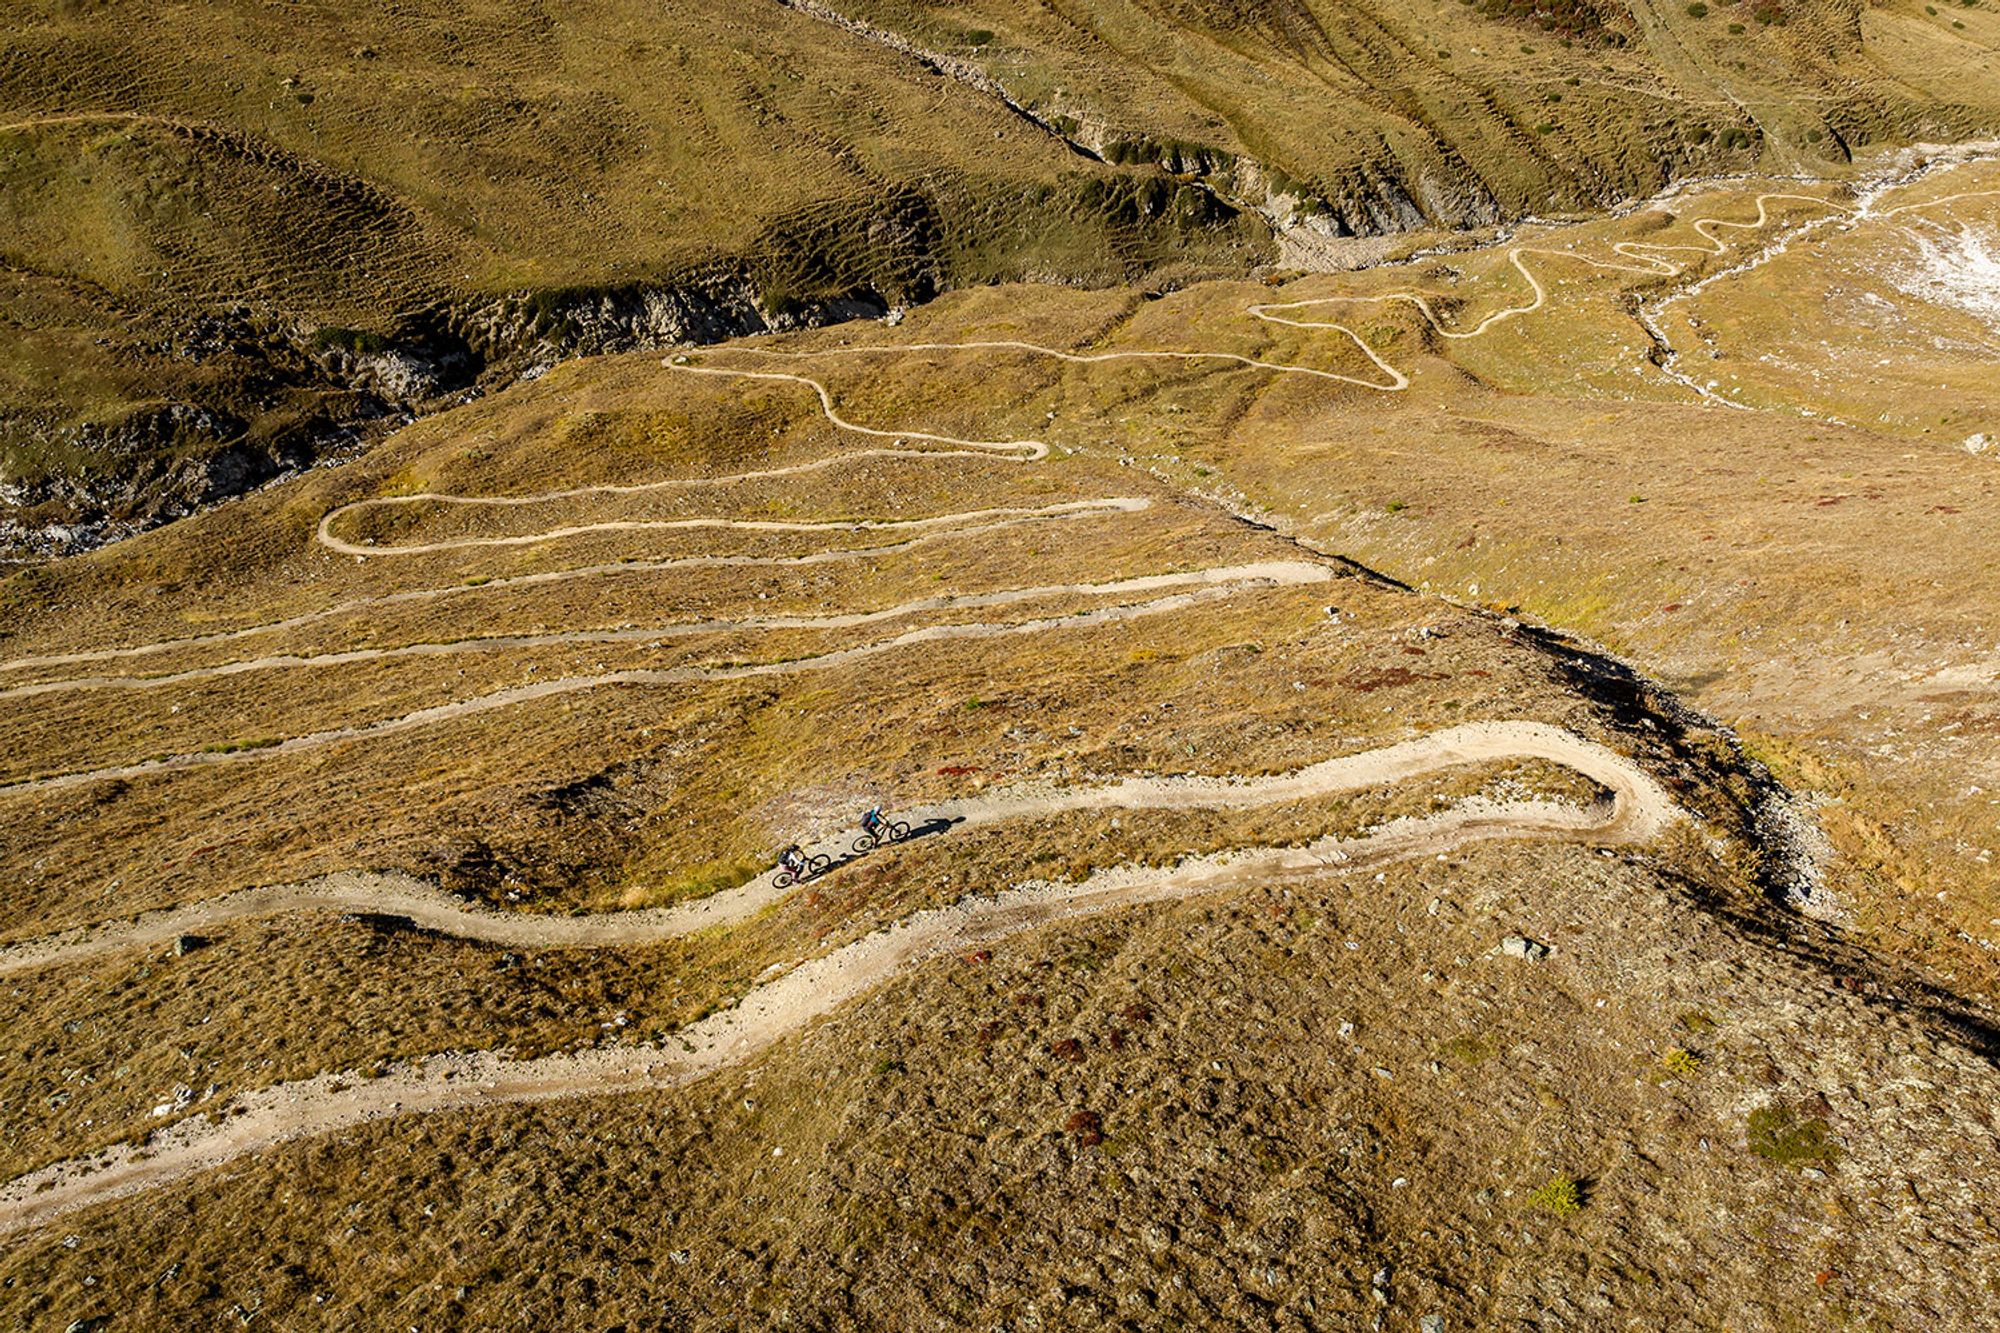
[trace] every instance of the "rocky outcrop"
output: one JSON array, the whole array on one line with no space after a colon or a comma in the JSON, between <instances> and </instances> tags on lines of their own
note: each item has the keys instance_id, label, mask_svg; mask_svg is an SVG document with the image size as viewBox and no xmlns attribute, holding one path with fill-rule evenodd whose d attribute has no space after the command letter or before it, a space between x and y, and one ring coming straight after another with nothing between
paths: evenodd
<instances>
[{"instance_id":1,"label":"rocky outcrop","mask_svg":"<svg viewBox=\"0 0 2000 1333\"><path fill-rule=\"evenodd\" d=\"M349 454L389 426L408 418L371 395L331 395L320 411L284 430L260 437L229 411L185 403L144 410L112 424L88 423L51 432L63 443L91 461L72 470L53 470L30 481L0 478L0 556L12 561L32 561L79 553L189 514L291 474L321 459ZM17 421L0 429L23 430Z\"/></svg>"},{"instance_id":2,"label":"rocky outcrop","mask_svg":"<svg viewBox=\"0 0 2000 1333\"><path fill-rule=\"evenodd\" d=\"M269 355L270 379L295 394L316 395L320 409L274 429L261 429L237 409L188 401L148 407L115 422L55 425L20 416L0 423L1 433L87 461L28 480L0 475L0 555L19 561L72 555L186 515L324 461L346 457L403 423L523 378L532 378L570 357L714 342L744 335L884 316L890 303L870 295L799 302L782 311L765 309L748 278L737 276L687 284L515 293L418 313L387 335L365 335L342 329L286 328ZM245 329L217 333L238 315L205 319L206 340L243 343ZM257 330L258 345L270 342L270 330Z\"/></svg>"}]
</instances>

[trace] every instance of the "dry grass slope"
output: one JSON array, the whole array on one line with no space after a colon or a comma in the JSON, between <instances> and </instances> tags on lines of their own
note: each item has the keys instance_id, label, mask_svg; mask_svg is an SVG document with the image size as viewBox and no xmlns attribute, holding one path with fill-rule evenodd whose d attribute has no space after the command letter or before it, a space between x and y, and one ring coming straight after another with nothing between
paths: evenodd
<instances>
[{"instance_id":1,"label":"dry grass slope","mask_svg":"<svg viewBox=\"0 0 2000 1333\"><path fill-rule=\"evenodd\" d=\"M1031 930L924 966L750 1066L678 1090L352 1125L21 1234L1 1255L0 1306L18 1321L273 1319L649 1319L708 1325L1187 1319L1263 1327L1333 1326L1378 1305L1470 1324L1552 1310L1661 1319L1696 1302L1753 1329L1819 1319L1955 1318L1991 1298L1968 1273L1911 1256L1993 1244L1978 1188L2000 1164L1978 1113L1993 1073L1947 1018L1958 1002L1773 906L1757 821L1768 792L1727 742L1646 689L1487 616L1341 571L1306 586L1221 585L1197 602L1138 579L1318 557L1240 518L1280 449L1310 506L1328 422L1366 433L1505 402L1445 360L1503 357L1530 313L1453 344L1399 301L1348 314L1357 335L1410 374L1402 393L1364 388L1369 361L1349 338L1248 316L1267 288L1224 283L1167 298L1004 288L943 300L895 330L820 331L783 344L799 361L723 348L679 369L639 355L578 364L410 428L364 458L7 584L5 856L10 940L356 866L415 873L502 913L612 912L727 895L793 837L835 837L867 803L902 809L1156 773L1268 774L1480 719L1539 719L1632 755L1698 818L1623 856L1512 842L1380 865L1295 857L1210 896ZM846 865L733 927L620 948L523 947L320 913L261 916L13 974L5 1155L12 1174L120 1143L248 1094L331 1071L344 1089L435 1051L500 1049L615 1066L708 1029L759 983L963 895L1396 827L1480 800L1591 803L1600 791L1562 768L1500 764L1258 811L1077 811L957 829ZM855 354L860 346L1024 340L1091 353L1180 347L1195 326L1213 351L1329 372L1308 377L1222 360L1067 361L1019 349ZM516 705L300 748L270 742L526 688ZM1901 1080L1949 1067L1956 1146L1947 1164ZM1826 1150L1809 1175L1761 1150L1778 1122ZM1893 1215L1866 1182L1967 1180ZM803 383L685 372L782 365L823 379L838 427ZM672 680L541 692L541 684L666 668ZM1581 1182L1572 1215L1530 1207L1552 1176ZM994 628L841 658L915 629ZM1497 948L1506 933L1555 946L1538 962ZM508 496L510 504L356 502L423 496ZM1435 468L1481 458L1432 433ZM702 1292L757 1291L722 1315ZM126 776L20 785L140 763ZM1597 300L1632 275L1585 280Z\"/></svg>"}]
</instances>

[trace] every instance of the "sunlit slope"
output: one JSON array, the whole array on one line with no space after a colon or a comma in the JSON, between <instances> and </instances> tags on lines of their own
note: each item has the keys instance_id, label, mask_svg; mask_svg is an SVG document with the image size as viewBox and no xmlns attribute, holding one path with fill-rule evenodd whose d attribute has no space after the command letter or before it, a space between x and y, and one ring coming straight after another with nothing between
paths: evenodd
<instances>
[{"instance_id":1,"label":"sunlit slope","mask_svg":"<svg viewBox=\"0 0 2000 1333\"><path fill-rule=\"evenodd\" d=\"M502 5L301 15L256 5L170 8L132 26L107 11L14 6L0 75L0 305L10 329L0 354L1 495L28 524L166 517L344 442L348 427L579 351L725 334L819 311L828 299L915 302L946 286L1011 276L1096 281L1251 264L1270 250L1263 225L1154 170L1097 164L993 102L886 51L775 5L659 9L616 1L555 12Z\"/></svg>"},{"instance_id":2,"label":"sunlit slope","mask_svg":"<svg viewBox=\"0 0 2000 1333\"><path fill-rule=\"evenodd\" d=\"M1373 399L1362 354L1302 330L1161 354L1181 304L1039 288L1041 310L999 287L959 297L938 332L988 347L902 346L880 325L723 346L688 357L590 359L410 427L364 458L1 584L0 716L13 743L0 770L0 867L14 885L0 973L53 980L10 994L9 1030L57 1032L76 1003L124 1011L65 1056L132 1075L63 1091L40 1054L9 1068L9 1180L224 1098L437 1052L575 1053L604 1034L686 1034L806 957L830 954L912 914L1054 881L1088 914L1347 865L1427 858L1491 840L1656 847L1726 896L1755 899L1754 865L1733 842L1696 845L1685 813L1737 834L1759 798L1719 736L1701 727L1638 730L1599 697L1588 663L1511 636L1506 627L1370 580L1128 460L1117 419L1168 397L1253 404L1266 392L1328 412ZM228 1009L199 1050L205 1094L159 1099L137 1089L181 1077L172 1033L209 1002ZM173 947L210 980L120 1001L132 968ZM851 856L857 814L877 803L924 831L902 844ZM837 859L802 887L773 878L774 853L794 841ZM646 1073L558 1064L557 1084L587 1096ZM884 982L913 959L862 955ZM1049 351L1009 339L1027 314Z\"/></svg>"},{"instance_id":3,"label":"sunlit slope","mask_svg":"<svg viewBox=\"0 0 2000 1333\"><path fill-rule=\"evenodd\" d=\"M1884 142L1963 138L1993 127L1992 6L1824 3L1306 4L1084 3L926 7L895 0L653 8L619 0L556 8L497 5L289 10L246 3L166 9L132 25L111 9L14 3L0 75L0 305L10 333L0 356L0 535L40 554L87 545L236 494L288 468L377 440L398 413L428 410L566 355L735 334L774 321L817 320L997 278L1096 283L1244 271L1281 253L1353 263L1328 240L1573 210L1650 192L1671 179L1752 168L1823 173Z\"/></svg>"},{"instance_id":4,"label":"sunlit slope","mask_svg":"<svg viewBox=\"0 0 2000 1333\"><path fill-rule=\"evenodd\" d=\"M772 5L648 8L611 1L560 12L498 4L316 14L306 23L257 5L168 9L138 32L94 12L10 15L11 47L0 83L0 120L9 136L10 258L55 273L208 299L273 299L328 321L385 313L437 293L612 284L750 252L778 219L856 211L893 228L896 191L976 181L993 191L1041 186L1092 167L994 104L968 95L910 62ZM878 276L889 296L904 295L886 267ZM942 225L979 232L978 214ZM877 237L886 255L899 237Z\"/></svg>"},{"instance_id":5,"label":"sunlit slope","mask_svg":"<svg viewBox=\"0 0 2000 1333\"><path fill-rule=\"evenodd\" d=\"M1114 160L1159 160L1182 170L1207 171L1311 225L1361 233L1431 221L1464 224L1645 194L1675 177L1760 163L1821 171L1871 143L1925 136L1955 138L1991 124L2000 93L1989 56L2000 29L1990 8L1956 6L1942 17L1915 4L1544 3L1532 6L1433 0L1411 5L1272 0L1251 6L1144 0L1070 0L1050 6L986 0L970 5L927 5L906 0L856 0L831 6L984 72L1035 113Z\"/></svg>"},{"instance_id":6,"label":"sunlit slope","mask_svg":"<svg viewBox=\"0 0 2000 1333\"><path fill-rule=\"evenodd\" d=\"M1986 459L1912 435L1706 405L1637 315L1854 199L1793 184L1761 204L1755 187L1369 273L1102 291L1023 283L948 293L904 318L572 363L410 425L361 458L0 584L0 1022L17 1054L0 1065L0 1311L18 1321L296 1319L764 1324L835 1308L871 1324L1131 1321L1294 1329L1384 1310L1471 1327L1568 1311L1655 1326L1698 1308L1745 1329L1848 1318L1969 1325L1990 1295L1988 975L1938 943L1982 903L1980 883L1935 874L1939 824L1900 818L1920 802L1965 821L1990 748L1990 690L1913 740L1908 697L1846 714L1815 702L1872 651L1942 654L1947 619L1992 642ZM1808 802L1800 804L1646 672L1735 719ZM1521 624L1510 606L1603 636L1636 671ZM858 844L858 812L880 803L912 833ZM826 859L802 884L773 873L788 843ZM1830 886L1859 931L1816 923ZM1916 854L1886 879L1874 840ZM1838 856L1816 859L1812 797ZM756 1295L715 1313L717 1284Z\"/></svg>"}]
</instances>

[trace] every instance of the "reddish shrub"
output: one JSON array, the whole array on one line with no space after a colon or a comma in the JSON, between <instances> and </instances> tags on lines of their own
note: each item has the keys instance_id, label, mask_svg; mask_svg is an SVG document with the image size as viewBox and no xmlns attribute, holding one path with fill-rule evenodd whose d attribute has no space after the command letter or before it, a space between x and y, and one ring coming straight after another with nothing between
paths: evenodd
<instances>
[{"instance_id":1,"label":"reddish shrub","mask_svg":"<svg viewBox=\"0 0 2000 1333\"><path fill-rule=\"evenodd\" d=\"M1120 1012L1122 1017L1131 1023L1147 1023L1152 1020L1153 1014L1149 1007L1143 1003L1135 1002L1124 1007Z\"/></svg>"},{"instance_id":2,"label":"reddish shrub","mask_svg":"<svg viewBox=\"0 0 2000 1333\"><path fill-rule=\"evenodd\" d=\"M1079 1039L1072 1037L1062 1039L1051 1044L1048 1049L1051 1056L1068 1063L1077 1064L1083 1063L1086 1058L1084 1046Z\"/></svg>"},{"instance_id":3,"label":"reddish shrub","mask_svg":"<svg viewBox=\"0 0 2000 1333\"><path fill-rule=\"evenodd\" d=\"M1071 1114L1065 1122L1064 1129L1075 1138L1079 1146L1087 1147L1099 1145L1104 1139L1101 1117L1093 1111L1080 1110Z\"/></svg>"},{"instance_id":4,"label":"reddish shrub","mask_svg":"<svg viewBox=\"0 0 2000 1333\"><path fill-rule=\"evenodd\" d=\"M1367 694L1386 688L1398 688L1423 680L1435 680L1443 678L1433 674L1416 672L1401 666L1370 671L1356 671L1343 678L1343 683L1355 692Z\"/></svg>"}]
</instances>

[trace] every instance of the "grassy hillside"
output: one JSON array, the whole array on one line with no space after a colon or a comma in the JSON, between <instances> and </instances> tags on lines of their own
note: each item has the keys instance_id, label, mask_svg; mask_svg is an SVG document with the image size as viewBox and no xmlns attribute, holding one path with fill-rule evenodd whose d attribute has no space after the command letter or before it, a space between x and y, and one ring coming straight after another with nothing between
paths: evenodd
<instances>
[{"instance_id":1,"label":"grassy hillside","mask_svg":"<svg viewBox=\"0 0 2000 1333\"><path fill-rule=\"evenodd\" d=\"M176 461L237 455L234 473L261 474L341 440L341 427L417 406L576 351L739 332L773 320L813 318L830 299L907 304L948 286L1024 276L1094 281L1240 267L1265 253L1264 229L1199 191L1151 172L1096 164L987 99L778 6L659 10L615 2L554 10L507 5L298 14L255 4L171 8L137 30L107 10L15 6L0 81L0 246L8 340L0 380L5 475L23 519L147 518L241 486L243 478Z\"/></svg>"},{"instance_id":2,"label":"grassy hillside","mask_svg":"<svg viewBox=\"0 0 2000 1333\"><path fill-rule=\"evenodd\" d=\"M1060 892L1213 872L1203 892L1121 909L1089 903L900 968L826 1021L688 1085L586 1083L561 1106L492 1105L381 1117L65 1213L0 1244L0 1319L111 1328L216 1319L474 1325L651 1319L694 1327L1022 1321L1334 1328L1385 1309L1465 1327L1565 1308L1667 1323L1693 1300L1734 1327L1929 1309L1954 1319L1989 1297L1976 1266L1908 1263L1908 1249L1986 1251L1992 1081L1956 1002L1778 906L1760 820L1775 793L1724 736L1606 662L1361 573L1231 512L1294 416L1388 424L1353 346L1239 314L1260 284L1206 284L1167 298L1005 286L944 299L900 329L818 330L663 362L656 354L582 361L412 426L365 457L2 584L0 1224L23 1173L252 1117L225 1108L370 1095L441 1052L500 1051L588 1068L693 1051L709 1024L753 1011L760 989L870 942L927 909L969 913L1051 884ZM1455 761L1263 803L1038 809L1036 802L1134 781L1239 798L1286 774L1458 729L1533 722L1604 755L1661 792L1668 822L1639 834L1604 823L1610 789L1543 758ZM406 889L493 929L620 928L659 908L727 903L766 884L776 847L798 840L841 852L871 803L947 813L907 840L671 938L526 944L420 924L389 896ZM1184 347L1261 358L1076 363L1016 348L903 350L899 342L1037 340L1082 354ZM1903 1071L1918 1066L1952 1086L1951 1180L1935 1194L1930 1112L1905 1106ZM354 900L257 907L259 887L348 876ZM131 945L116 933L160 909L218 914ZM502 1089L444 1054L436 1086ZM1468 394L1440 363L1414 366L1425 393ZM1875 1206L1882 1181L1924 1190L1890 1213ZM1358 321L1400 357L1396 320ZM806 385L770 373L818 377L838 427Z\"/></svg>"},{"instance_id":3,"label":"grassy hillside","mask_svg":"<svg viewBox=\"0 0 2000 1333\"><path fill-rule=\"evenodd\" d=\"M363 455L108 547L0 580L0 1031L0 1322L118 1327L214 1323L1106 1327L1497 1326L1976 1327L1994 1298L1994 1052L1995 494L1984 289L1933 252L1985 244L1999 180L1982 162L1871 191L1761 179L1372 270L1095 289L1021 282L945 293L904 318L569 363L411 424ZM878 802L923 832L855 852L856 815ZM831 859L802 885L778 885L774 854L794 841ZM1594 635L1625 662L1523 621Z\"/></svg>"},{"instance_id":4,"label":"grassy hillside","mask_svg":"<svg viewBox=\"0 0 2000 1333\"><path fill-rule=\"evenodd\" d=\"M1997 19L1987 0L1937 13L1915 3L1461 3L916 5L894 0L658 6L603 0L577 5L274 6L246 1L166 8L133 25L117 8L13 1L0 71L0 531L24 552L67 550L178 514L318 458L359 449L399 422L572 354L693 340L873 311L988 280L1165 281L1246 269L1274 255L1272 226L1315 253L1340 236L1472 224L1609 202L1687 175L1747 168L1836 171L1852 152L1889 140L1960 137L1992 124L1999 91L1985 58Z\"/></svg>"},{"instance_id":5,"label":"grassy hillside","mask_svg":"<svg viewBox=\"0 0 2000 1333\"><path fill-rule=\"evenodd\" d=\"M1342 232L1477 221L1583 207L1651 192L1678 176L1761 165L1820 171L1881 140L1957 136L1993 124L2000 90L1980 56L1994 35L1992 9L1959 5L1942 18L1914 4L1804 3L1510 3L1506 0L1426 0L1410 5L1276 0L1242 6L1183 0L1069 0L1049 6L998 0L936 6L901 0L857 0L838 8L979 69L1035 114L1108 158L1210 173L1305 224Z\"/></svg>"}]
</instances>

